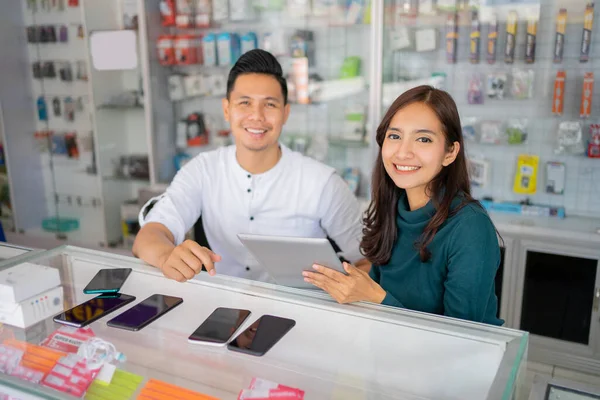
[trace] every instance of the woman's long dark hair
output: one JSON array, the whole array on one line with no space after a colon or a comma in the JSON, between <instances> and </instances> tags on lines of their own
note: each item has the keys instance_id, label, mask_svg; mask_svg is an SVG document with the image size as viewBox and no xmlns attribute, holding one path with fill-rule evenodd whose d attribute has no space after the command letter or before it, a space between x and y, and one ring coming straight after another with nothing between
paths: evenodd
<instances>
[{"instance_id":1,"label":"woman's long dark hair","mask_svg":"<svg viewBox=\"0 0 600 400\"><path fill-rule=\"evenodd\" d=\"M376 132L376 140L380 148L372 176L372 200L365 214L361 252L373 263L379 265L386 264L390 260L393 248L397 238L397 204L403 190L397 187L386 171L382 160L381 149L392 119L399 110L413 103L425 103L436 114L443 128L447 149L450 150L454 142L458 142L460 147L457 157L450 165L443 167L439 174L428 184L426 191L433 201L436 211L424 230L423 234L416 244L422 262L426 262L432 257L427 247L432 241L439 228L450 215L474 200L471 195L460 119L455 102L447 92L428 86L419 86L405 92L397 98L387 111ZM451 212L451 204L456 195L461 195L463 203Z\"/></svg>"}]
</instances>

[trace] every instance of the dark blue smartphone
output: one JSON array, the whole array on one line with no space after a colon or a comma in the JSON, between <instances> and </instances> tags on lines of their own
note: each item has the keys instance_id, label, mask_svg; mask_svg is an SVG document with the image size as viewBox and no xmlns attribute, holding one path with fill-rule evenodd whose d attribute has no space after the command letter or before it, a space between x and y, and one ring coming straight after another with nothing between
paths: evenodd
<instances>
[{"instance_id":1,"label":"dark blue smartphone","mask_svg":"<svg viewBox=\"0 0 600 400\"><path fill-rule=\"evenodd\" d=\"M108 269L103 269L99 270L92 280L87 285L84 289L83 292L87 294L110 293L118 293L125 281L132 271L132 268L110 268Z\"/></svg>"},{"instance_id":2,"label":"dark blue smartphone","mask_svg":"<svg viewBox=\"0 0 600 400\"><path fill-rule=\"evenodd\" d=\"M182 298L171 296L158 294L154 294L126 311L107 322L108 326L134 331L140 330L183 302Z\"/></svg>"},{"instance_id":3,"label":"dark blue smartphone","mask_svg":"<svg viewBox=\"0 0 600 400\"><path fill-rule=\"evenodd\" d=\"M56 315L53 319L55 322L80 328L85 326L122 307L136 299L135 297L130 295L116 293L118 294L102 295L98 296L74 307L60 314Z\"/></svg>"}]
</instances>

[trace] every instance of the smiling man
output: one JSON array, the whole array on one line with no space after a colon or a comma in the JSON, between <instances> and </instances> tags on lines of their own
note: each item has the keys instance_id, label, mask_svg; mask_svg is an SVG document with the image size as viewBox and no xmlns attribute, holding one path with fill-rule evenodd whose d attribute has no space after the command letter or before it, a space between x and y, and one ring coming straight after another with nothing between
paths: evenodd
<instances>
[{"instance_id":1,"label":"smiling man","mask_svg":"<svg viewBox=\"0 0 600 400\"><path fill-rule=\"evenodd\" d=\"M136 256L159 268L166 277L180 281L191 279L205 267L209 274L220 273L259 280L268 281L269 276L243 246L237 237L237 233L307 237L330 237L341 248L343 257L362 266L369 265L360 254L361 226L359 204L349 188L334 169L287 148L279 143L279 136L291 110L287 100L287 87L281 66L271 54L262 50L253 50L242 55L229 73L226 98L222 100L224 116L230 125L235 144L196 156L180 170L165 193L149 202L154 207L146 214L146 206L140 213L140 223L142 227L135 240L133 251ZM184 241L185 234L201 216L211 250L192 241Z\"/></svg>"}]
</instances>

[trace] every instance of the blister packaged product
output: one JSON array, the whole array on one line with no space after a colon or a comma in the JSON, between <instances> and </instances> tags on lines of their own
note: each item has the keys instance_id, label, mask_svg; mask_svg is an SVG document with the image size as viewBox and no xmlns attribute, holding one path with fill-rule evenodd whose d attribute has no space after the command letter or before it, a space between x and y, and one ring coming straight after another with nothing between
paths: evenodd
<instances>
[{"instance_id":1,"label":"blister packaged product","mask_svg":"<svg viewBox=\"0 0 600 400\"><path fill-rule=\"evenodd\" d=\"M479 118L475 117L466 117L461 119L463 137L466 142L478 142L479 133L480 127L480 123Z\"/></svg>"},{"instance_id":2,"label":"blister packaged product","mask_svg":"<svg viewBox=\"0 0 600 400\"><path fill-rule=\"evenodd\" d=\"M504 73L493 73L488 75L487 80L487 94L488 98L493 99L503 99L505 96L507 85L507 75Z\"/></svg>"},{"instance_id":3,"label":"blister packaged product","mask_svg":"<svg viewBox=\"0 0 600 400\"><path fill-rule=\"evenodd\" d=\"M528 119L509 119L506 125L505 134L506 132L506 140L508 144L521 144L525 142L527 138L527 131Z\"/></svg>"},{"instance_id":4,"label":"blister packaged product","mask_svg":"<svg viewBox=\"0 0 600 400\"><path fill-rule=\"evenodd\" d=\"M534 80L535 74L533 70L513 69L511 89L512 96L516 99L528 99L533 97Z\"/></svg>"},{"instance_id":5,"label":"blister packaged product","mask_svg":"<svg viewBox=\"0 0 600 400\"><path fill-rule=\"evenodd\" d=\"M483 121L481 124L481 135L480 142L486 144L492 144L497 145L505 143L505 136L504 131L502 126L502 122L498 121Z\"/></svg>"},{"instance_id":6,"label":"blister packaged product","mask_svg":"<svg viewBox=\"0 0 600 400\"><path fill-rule=\"evenodd\" d=\"M557 138L555 152L557 154L572 154L577 155L585 153L582 124L577 121L564 121L559 124L557 134Z\"/></svg>"},{"instance_id":7,"label":"blister packaged product","mask_svg":"<svg viewBox=\"0 0 600 400\"><path fill-rule=\"evenodd\" d=\"M475 73L469 78L468 95L468 104L483 104L484 100L484 86L483 79L481 74Z\"/></svg>"}]
</instances>

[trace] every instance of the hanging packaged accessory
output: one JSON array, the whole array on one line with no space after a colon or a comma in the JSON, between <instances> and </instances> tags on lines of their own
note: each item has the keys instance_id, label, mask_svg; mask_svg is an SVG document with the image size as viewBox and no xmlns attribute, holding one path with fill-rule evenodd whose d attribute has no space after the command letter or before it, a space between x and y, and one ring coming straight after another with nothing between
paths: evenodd
<instances>
[{"instance_id":1,"label":"hanging packaged accessory","mask_svg":"<svg viewBox=\"0 0 600 400\"><path fill-rule=\"evenodd\" d=\"M539 156L535 155L518 155L517 170L514 182L513 191L518 194L535 194L537 191L537 182L539 162Z\"/></svg>"},{"instance_id":2,"label":"hanging packaged accessory","mask_svg":"<svg viewBox=\"0 0 600 400\"><path fill-rule=\"evenodd\" d=\"M176 21L176 7L175 0L161 0L159 5L161 20L161 24L164 26L174 26Z\"/></svg>"},{"instance_id":3,"label":"hanging packaged accessory","mask_svg":"<svg viewBox=\"0 0 600 400\"><path fill-rule=\"evenodd\" d=\"M56 43L57 41L57 37L56 30L55 26L51 25L47 25L49 26L46 26L47 34L47 38L48 38L47 42L52 43Z\"/></svg>"},{"instance_id":4,"label":"hanging packaged accessory","mask_svg":"<svg viewBox=\"0 0 600 400\"><path fill-rule=\"evenodd\" d=\"M487 62L490 64L494 64L496 61L497 42L499 29L499 26L496 14L493 14L488 25L487 55Z\"/></svg>"},{"instance_id":5,"label":"hanging packaged accessory","mask_svg":"<svg viewBox=\"0 0 600 400\"><path fill-rule=\"evenodd\" d=\"M48 121L48 115L46 102L43 96L39 96L37 100L37 107L38 117L39 121Z\"/></svg>"},{"instance_id":6,"label":"hanging packaged accessory","mask_svg":"<svg viewBox=\"0 0 600 400\"><path fill-rule=\"evenodd\" d=\"M72 68L70 62L63 62L60 67L59 74L62 81L69 82L73 81L73 75Z\"/></svg>"},{"instance_id":7,"label":"hanging packaged accessory","mask_svg":"<svg viewBox=\"0 0 600 400\"><path fill-rule=\"evenodd\" d=\"M458 34L458 13L452 13L448 15L446 23L446 55L447 63L451 64L455 64L457 60L457 44L459 35Z\"/></svg>"},{"instance_id":8,"label":"hanging packaged accessory","mask_svg":"<svg viewBox=\"0 0 600 400\"><path fill-rule=\"evenodd\" d=\"M535 74L533 70L528 70L514 69L512 76L512 85L511 89L512 94L515 99L528 99L533 97L533 90L534 78Z\"/></svg>"},{"instance_id":9,"label":"hanging packaged accessory","mask_svg":"<svg viewBox=\"0 0 600 400\"><path fill-rule=\"evenodd\" d=\"M588 144L587 156L591 158L600 158L600 124L590 124L590 140Z\"/></svg>"},{"instance_id":10,"label":"hanging packaged accessory","mask_svg":"<svg viewBox=\"0 0 600 400\"><path fill-rule=\"evenodd\" d=\"M506 125L506 131L507 143L513 145L522 144L526 141L527 137L527 131L528 119L509 119Z\"/></svg>"},{"instance_id":11,"label":"hanging packaged accessory","mask_svg":"<svg viewBox=\"0 0 600 400\"><path fill-rule=\"evenodd\" d=\"M75 105L73 100L72 97L68 96L64 99L64 105L63 107L64 111L65 119L70 122L73 122L75 117Z\"/></svg>"},{"instance_id":12,"label":"hanging packaged accessory","mask_svg":"<svg viewBox=\"0 0 600 400\"><path fill-rule=\"evenodd\" d=\"M590 117L591 113L592 102L594 82L594 76L593 72L586 72L584 76L583 86L581 99L580 114L580 118L585 118Z\"/></svg>"},{"instance_id":13,"label":"hanging packaged accessory","mask_svg":"<svg viewBox=\"0 0 600 400\"><path fill-rule=\"evenodd\" d=\"M176 8L175 6L176 14L175 23L178 28L188 28L192 27L193 19L193 0L176 0Z\"/></svg>"},{"instance_id":14,"label":"hanging packaged accessory","mask_svg":"<svg viewBox=\"0 0 600 400\"><path fill-rule=\"evenodd\" d=\"M32 66L33 77L36 79L42 79L43 75L41 63L39 62L34 62L32 65Z\"/></svg>"},{"instance_id":15,"label":"hanging packaged accessory","mask_svg":"<svg viewBox=\"0 0 600 400\"><path fill-rule=\"evenodd\" d=\"M582 128L581 122L577 121L564 121L559 124L555 152L557 154L572 154L576 155L585 153Z\"/></svg>"},{"instance_id":16,"label":"hanging packaged accessory","mask_svg":"<svg viewBox=\"0 0 600 400\"><path fill-rule=\"evenodd\" d=\"M479 119L476 117L465 117L461 118L462 132L464 140L468 142L478 142L478 131Z\"/></svg>"},{"instance_id":17,"label":"hanging packaged accessory","mask_svg":"<svg viewBox=\"0 0 600 400\"><path fill-rule=\"evenodd\" d=\"M28 43L38 43L39 41L39 30L37 26L34 25L32 26L27 27L27 37Z\"/></svg>"},{"instance_id":18,"label":"hanging packaged accessory","mask_svg":"<svg viewBox=\"0 0 600 400\"><path fill-rule=\"evenodd\" d=\"M561 8L557 16L556 29L555 41L554 50L554 63L561 63L563 59L563 52L564 48L566 27L567 17L567 11L565 8Z\"/></svg>"},{"instance_id":19,"label":"hanging packaged accessory","mask_svg":"<svg viewBox=\"0 0 600 400\"><path fill-rule=\"evenodd\" d=\"M481 25L479 20L479 16L477 11L472 11L471 16L471 22L470 45L470 55L469 59L472 64L478 64L480 60L480 53L481 31Z\"/></svg>"},{"instance_id":20,"label":"hanging packaged accessory","mask_svg":"<svg viewBox=\"0 0 600 400\"><path fill-rule=\"evenodd\" d=\"M56 71L54 62L50 61L48 61L43 64L42 71L42 76L46 78L56 78Z\"/></svg>"},{"instance_id":21,"label":"hanging packaged accessory","mask_svg":"<svg viewBox=\"0 0 600 400\"><path fill-rule=\"evenodd\" d=\"M54 97L52 101L53 111L55 117L59 117L61 114L61 102L59 97Z\"/></svg>"},{"instance_id":22,"label":"hanging packaged accessory","mask_svg":"<svg viewBox=\"0 0 600 400\"><path fill-rule=\"evenodd\" d=\"M88 80L87 71L87 67L85 61L81 60L80 60L76 62L77 68L77 79L82 81L86 81Z\"/></svg>"},{"instance_id":23,"label":"hanging packaged accessory","mask_svg":"<svg viewBox=\"0 0 600 400\"><path fill-rule=\"evenodd\" d=\"M533 17L529 17L527 24L526 46L525 59L526 64L533 64L535 61L536 42L537 26L537 20Z\"/></svg>"},{"instance_id":24,"label":"hanging packaged accessory","mask_svg":"<svg viewBox=\"0 0 600 400\"><path fill-rule=\"evenodd\" d=\"M68 28L66 25L62 25L59 30L59 41L63 43L67 43L68 41Z\"/></svg>"},{"instance_id":25,"label":"hanging packaged accessory","mask_svg":"<svg viewBox=\"0 0 600 400\"><path fill-rule=\"evenodd\" d=\"M477 187L486 187L490 173L490 164L487 160L483 159L469 158L467 163L468 167L469 177L471 185Z\"/></svg>"},{"instance_id":26,"label":"hanging packaged accessory","mask_svg":"<svg viewBox=\"0 0 600 400\"><path fill-rule=\"evenodd\" d=\"M506 35L506 45L504 53L505 63L510 64L514 62L515 49L516 45L516 40L518 20L518 14L514 11L510 11L507 18Z\"/></svg>"},{"instance_id":27,"label":"hanging packaged accessory","mask_svg":"<svg viewBox=\"0 0 600 400\"><path fill-rule=\"evenodd\" d=\"M484 100L484 85L482 77L480 73L476 73L471 76L469 80L468 95L468 104L483 104Z\"/></svg>"},{"instance_id":28,"label":"hanging packaged accessory","mask_svg":"<svg viewBox=\"0 0 600 400\"><path fill-rule=\"evenodd\" d=\"M496 99L500 100L504 98L507 85L507 75L503 73L494 73L489 75L488 76L487 84L488 82L487 90L487 94L490 99Z\"/></svg>"},{"instance_id":29,"label":"hanging packaged accessory","mask_svg":"<svg viewBox=\"0 0 600 400\"><path fill-rule=\"evenodd\" d=\"M552 113L556 115L562 115L564 106L565 83L566 81L566 72L562 70L557 72L554 84L553 98L552 105Z\"/></svg>"},{"instance_id":30,"label":"hanging packaged accessory","mask_svg":"<svg viewBox=\"0 0 600 400\"><path fill-rule=\"evenodd\" d=\"M547 193L560 195L564 194L565 180L565 164L560 162L546 162L546 191Z\"/></svg>"},{"instance_id":31,"label":"hanging packaged accessory","mask_svg":"<svg viewBox=\"0 0 600 400\"><path fill-rule=\"evenodd\" d=\"M83 27L84 26L80 24L77 29L77 36L78 38L83 39L85 36L85 32Z\"/></svg>"},{"instance_id":32,"label":"hanging packaged accessory","mask_svg":"<svg viewBox=\"0 0 600 400\"><path fill-rule=\"evenodd\" d=\"M502 129L502 122L498 121L483 121L481 124L481 137L480 142L484 144L488 144L499 145L504 143L505 137L504 133Z\"/></svg>"},{"instance_id":33,"label":"hanging packaged accessory","mask_svg":"<svg viewBox=\"0 0 600 400\"><path fill-rule=\"evenodd\" d=\"M582 40L580 56L580 62L586 62L589 60L591 44L592 33L594 16L594 3L588 3L585 10L584 15L584 26L582 36Z\"/></svg>"}]
</instances>

